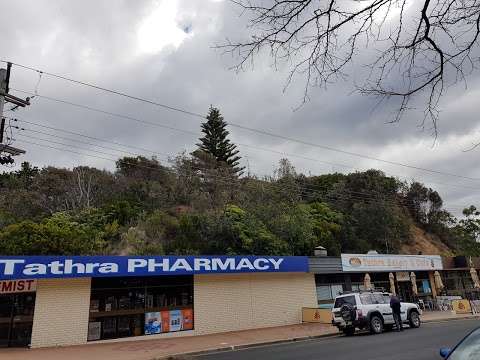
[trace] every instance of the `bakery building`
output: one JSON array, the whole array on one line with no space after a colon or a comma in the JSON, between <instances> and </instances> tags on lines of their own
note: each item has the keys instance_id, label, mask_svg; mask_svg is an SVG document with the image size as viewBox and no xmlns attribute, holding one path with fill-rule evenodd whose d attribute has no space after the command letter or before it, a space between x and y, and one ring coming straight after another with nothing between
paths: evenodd
<instances>
[{"instance_id":1,"label":"bakery building","mask_svg":"<svg viewBox=\"0 0 480 360\"><path fill-rule=\"evenodd\" d=\"M444 261L440 255L400 255L380 254L373 252L366 254L343 254L339 257L328 256L317 249L316 256L309 259L310 272L315 275L315 279L317 300L320 307L331 307L333 301L338 294L345 291L353 291L371 288L379 288L399 295L404 301L421 302L433 301L443 288L442 277L443 277Z\"/></svg>"},{"instance_id":2,"label":"bakery building","mask_svg":"<svg viewBox=\"0 0 480 360\"><path fill-rule=\"evenodd\" d=\"M309 261L307 257L241 256L163 256L141 257L117 256L39 256L9 257L0 257L0 347L29 346L33 348L81 344L130 338L141 339L170 336L186 336L300 323L302 307L313 307L317 305L314 274L309 272Z\"/></svg>"}]
</instances>

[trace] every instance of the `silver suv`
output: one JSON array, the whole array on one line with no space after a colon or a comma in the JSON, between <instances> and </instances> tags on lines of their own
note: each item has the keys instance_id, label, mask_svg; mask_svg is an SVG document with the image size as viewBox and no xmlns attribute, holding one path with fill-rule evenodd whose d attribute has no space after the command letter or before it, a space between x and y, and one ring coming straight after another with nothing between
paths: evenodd
<instances>
[{"instance_id":1,"label":"silver suv","mask_svg":"<svg viewBox=\"0 0 480 360\"><path fill-rule=\"evenodd\" d=\"M332 324L347 335L353 335L356 329L367 329L373 334L377 334L381 333L386 329L392 329L395 323L392 311L390 307L390 294L385 292L377 291L363 291L347 293L337 296L332 311L333 317ZM420 316L422 312L417 304L401 302L401 319L403 323L407 323L412 328L418 328L421 323Z\"/></svg>"}]
</instances>

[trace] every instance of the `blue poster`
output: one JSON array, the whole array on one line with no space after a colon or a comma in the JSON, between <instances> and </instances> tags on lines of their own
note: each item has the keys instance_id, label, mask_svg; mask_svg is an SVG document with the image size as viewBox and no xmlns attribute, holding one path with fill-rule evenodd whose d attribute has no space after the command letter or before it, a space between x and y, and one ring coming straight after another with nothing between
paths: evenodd
<instances>
[{"instance_id":1,"label":"blue poster","mask_svg":"<svg viewBox=\"0 0 480 360\"><path fill-rule=\"evenodd\" d=\"M304 256L287 256L283 257L275 256L153 256L149 257L143 256L138 257L128 256L2 256L0 260L0 280L21 279L94 277L137 276L182 275L220 273L284 272L308 272L308 258Z\"/></svg>"},{"instance_id":2,"label":"blue poster","mask_svg":"<svg viewBox=\"0 0 480 360\"><path fill-rule=\"evenodd\" d=\"M432 292L430 286L429 280L424 279L423 281L422 279L422 283L423 291L424 293L428 294Z\"/></svg>"},{"instance_id":3,"label":"blue poster","mask_svg":"<svg viewBox=\"0 0 480 360\"><path fill-rule=\"evenodd\" d=\"M149 313L145 313L145 322L144 331L145 335L157 334L161 333L162 329L162 323L161 321L160 312L147 312Z\"/></svg>"},{"instance_id":4,"label":"blue poster","mask_svg":"<svg viewBox=\"0 0 480 360\"><path fill-rule=\"evenodd\" d=\"M170 311L170 331L178 331L182 330L183 317L182 316L181 310L172 310L174 311Z\"/></svg>"}]
</instances>

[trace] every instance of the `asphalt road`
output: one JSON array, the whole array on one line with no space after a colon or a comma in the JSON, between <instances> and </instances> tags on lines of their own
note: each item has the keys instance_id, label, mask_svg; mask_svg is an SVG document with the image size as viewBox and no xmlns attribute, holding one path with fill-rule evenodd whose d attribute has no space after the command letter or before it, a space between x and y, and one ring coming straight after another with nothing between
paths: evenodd
<instances>
[{"instance_id":1,"label":"asphalt road","mask_svg":"<svg viewBox=\"0 0 480 360\"><path fill-rule=\"evenodd\" d=\"M319 339L265 346L233 351L223 352L197 356L196 360L238 360L242 359L251 360L281 360L285 359L306 360L406 360L440 360L439 349L445 346L450 347L454 345L469 332L480 325L480 320L458 320L455 321L422 324L419 329L411 329L407 328L402 332L388 332L380 335L358 334L353 337L338 336L340 337Z\"/></svg>"}]
</instances>

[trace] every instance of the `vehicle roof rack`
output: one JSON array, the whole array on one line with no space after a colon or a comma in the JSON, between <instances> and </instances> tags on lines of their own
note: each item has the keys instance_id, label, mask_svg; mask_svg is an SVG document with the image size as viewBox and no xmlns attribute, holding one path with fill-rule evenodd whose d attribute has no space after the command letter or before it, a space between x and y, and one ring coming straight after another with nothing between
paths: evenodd
<instances>
[{"instance_id":1,"label":"vehicle roof rack","mask_svg":"<svg viewBox=\"0 0 480 360\"><path fill-rule=\"evenodd\" d=\"M386 288L378 287L377 288L367 289L369 290L364 289L348 291L345 291L339 292L339 295L353 294L358 293L369 293L380 292L385 293L389 292L384 289Z\"/></svg>"}]
</instances>

